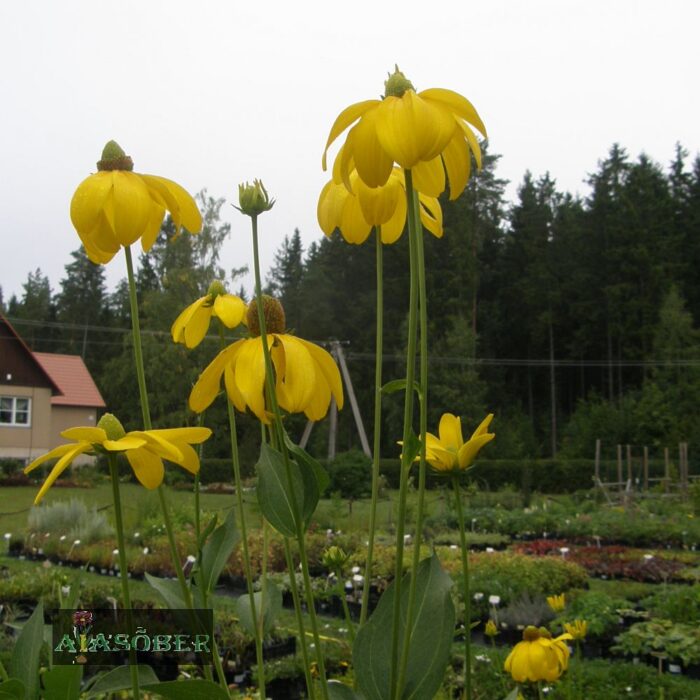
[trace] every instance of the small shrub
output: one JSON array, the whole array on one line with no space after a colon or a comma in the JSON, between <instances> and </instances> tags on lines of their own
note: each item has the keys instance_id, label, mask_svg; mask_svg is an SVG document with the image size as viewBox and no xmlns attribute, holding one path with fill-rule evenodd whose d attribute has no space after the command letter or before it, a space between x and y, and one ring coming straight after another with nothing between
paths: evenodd
<instances>
[{"instance_id":1,"label":"small shrub","mask_svg":"<svg viewBox=\"0 0 700 700\"><path fill-rule=\"evenodd\" d=\"M113 531L107 520L105 515L94 508L90 509L84 502L78 499L70 499L70 501L62 501L49 505L32 508L29 513L28 524L30 531L39 532L47 532L57 535L66 535L72 539L80 539L83 544L95 542L110 537Z\"/></svg>"}]
</instances>

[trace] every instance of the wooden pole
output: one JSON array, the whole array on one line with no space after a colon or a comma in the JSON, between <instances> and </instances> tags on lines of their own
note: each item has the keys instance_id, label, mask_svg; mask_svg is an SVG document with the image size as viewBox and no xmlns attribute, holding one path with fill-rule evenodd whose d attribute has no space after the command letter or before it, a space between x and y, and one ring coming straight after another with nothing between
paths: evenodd
<instances>
[{"instance_id":1,"label":"wooden pole","mask_svg":"<svg viewBox=\"0 0 700 700\"><path fill-rule=\"evenodd\" d=\"M309 439L312 430L314 425L313 421L309 420L306 425L301 438L299 445L302 449L305 449Z\"/></svg>"},{"instance_id":2,"label":"wooden pole","mask_svg":"<svg viewBox=\"0 0 700 700\"><path fill-rule=\"evenodd\" d=\"M627 444L626 447L626 451L627 473L627 478L628 482L632 483L632 462L631 445Z\"/></svg>"},{"instance_id":3,"label":"wooden pole","mask_svg":"<svg viewBox=\"0 0 700 700\"><path fill-rule=\"evenodd\" d=\"M594 478L596 487L601 480L600 477L600 466L601 444L601 440L596 438L595 449L594 474Z\"/></svg>"},{"instance_id":4,"label":"wooden pole","mask_svg":"<svg viewBox=\"0 0 700 700\"><path fill-rule=\"evenodd\" d=\"M623 478L622 455L622 445L618 444L616 447L617 453L617 474L618 490L621 491L623 490Z\"/></svg>"},{"instance_id":5,"label":"wooden pole","mask_svg":"<svg viewBox=\"0 0 700 700\"><path fill-rule=\"evenodd\" d=\"M643 487L646 492L649 488L649 459L648 446L645 445L643 449Z\"/></svg>"}]
</instances>

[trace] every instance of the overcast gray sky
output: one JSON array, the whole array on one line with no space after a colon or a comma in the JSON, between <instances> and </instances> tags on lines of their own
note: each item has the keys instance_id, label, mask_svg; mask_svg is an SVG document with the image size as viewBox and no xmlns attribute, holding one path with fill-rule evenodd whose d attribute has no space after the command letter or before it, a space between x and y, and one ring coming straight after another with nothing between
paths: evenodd
<instances>
[{"instance_id":1,"label":"overcast gray sky","mask_svg":"<svg viewBox=\"0 0 700 700\"><path fill-rule=\"evenodd\" d=\"M478 109L488 129L491 151L502 154L499 175L510 180L511 199L527 168L538 176L549 170L561 189L586 194L584 180L616 140L635 157L643 150L666 167L678 140L695 156L700 148L697 36L700 8L697 1L571 0L407 1L302 2L147 0L2 0L0 7L0 154L2 171L0 249L0 282L6 299L20 291L29 271L40 266L56 290L71 252L80 244L69 220L69 202L78 183L93 171L105 141L115 138L134 159L136 171L173 178L193 193L206 186L210 194L233 202L239 182L261 177L278 204L260 220L266 268L284 236L298 226L306 245L321 236L315 213L318 194L328 177L321 169L321 155L332 120L347 104L380 96L386 74L396 62L418 88L446 87L466 95ZM251 263L248 221L227 205L224 216L234 225L221 262L228 269ZM125 274L122 254L106 266L110 286Z\"/></svg>"}]
</instances>

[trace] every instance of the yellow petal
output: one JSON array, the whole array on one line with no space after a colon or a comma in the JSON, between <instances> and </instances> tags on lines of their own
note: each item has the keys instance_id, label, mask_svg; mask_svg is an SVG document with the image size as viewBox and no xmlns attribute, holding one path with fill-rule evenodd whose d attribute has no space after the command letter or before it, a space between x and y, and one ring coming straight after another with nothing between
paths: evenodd
<instances>
[{"instance_id":1,"label":"yellow petal","mask_svg":"<svg viewBox=\"0 0 700 700\"><path fill-rule=\"evenodd\" d=\"M103 443L107 438L107 434L102 428L94 427L74 427L61 432L61 436L67 439L75 441L82 441L90 443Z\"/></svg>"},{"instance_id":2,"label":"yellow petal","mask_svg":"<svg viewBox=\"0 0 700 700\"><path fill-rule=\"evenodd\" d=\"M113 185L111 197L107 198L103 210L105 215L113 229L116 240L123 246L131 245L141 236L148 226L152 211L152 202L147 188L139 177L133 173L124 171L112 171Z\"/></svg>"},{"instance_id":3,"label":"yellow petal","mask_svg":"<svg viewBox=\"0 0 700 700\"><path fill-rule=\"evenodd\" d=\"M461 419L450 413L445 413L441 418L439 426L439 434L441 443L447 448L451 448L456 451L460 449L464 442L462 435L461 424Z\"/></svg>"},{"instance_id":4,"label":"yellow petal","mask_svg":"<svg viewBox=\"0 0 700 700\"><path fill-rule=\"evenodd\" d=\"M151 208L150 216L141 238L141 244L143 252L148 252L156 241L161 230L161 226L165 215L165 207L154 202Z\"/></svg>"},{"instance_id":5,"label":"yellow petal","mask_svg":"<svg viewBox=\"0 0 700 700\"><path fill-rule=\"evenodd\" d=\"M80 183L75 192L71 201L70 210L71 221L81 237L86 236L93 230L103 209L104 205L112 190L112 178L109 172L99 172L88 177Z\"/></svg>"},{"instance_id":6,"label":"yellow petal","mask_svg":"<svg viewBox=\"0 0 700 700\"><path fill-rule=\"evenodd\" d=\"M211 429L204 427L195 426L191 427L187 427L164 429L156 429L149 432L156 433L161 437L166 440L177 444L179 449L181 442L193 444L198 444L203 442L210 438L212 434Z\"/></svg>"},{"instance_id":7,"label":"yellow petal","mask_svg":"<svg viewBox=\"0 0 700 700\"><path fill-rule=\"evenodd\" d=\"M469 127L460 122L461 127L468 145L474 156L478 168L480 169L482 166L481 150L477 140L473 133Z\"/></svg>"},{"instance_id":8,"label":"yellow petal","mask_svg":"<svg viewBox=\"0 0 700 700\"><path fill-rule=\"evenodd\" d=\"M195 412L200 413L206 409L214 400L220 389L221 379L225 367L229 362L233 362L236 354L241 345L245 341L241 340L226 348L219 353L205 369L200 375L190 394L189 401L190 408Z\"/></svg>"},{"instance_id":9,"label":"yellow petal","mask_svg":"<svg viewBox=\"0 0 700 700\"><path fill-rule=\"evenodd\" d=\"M214 305L214 315L222 321L227 328L234 328L240 325L247 309L246 304L237 296L226 294L220 294L215 298Z\"/></svg>"},{"instance_id":10,"label":"yellow petal","mask_svg":"<svg viewBox=\"0 0 700 700\"><path fill-rule=\"evenodd\" d=\"M419 192L420 218L423 225L431 234L438 238L443 237L443 221L442 210L438 199L433 197L427 197Z\"/></svg>"},{"instance_id":11,"label":"yellow petal","mask_svg":"<svg viewBox=\"0 0 700 700\"><path fill-rule=\"evenodd\" d=\"M127 458L139 482L148 489L155 489L162 483L164 474L164 466L161 458L146 448L142 448L125 453Z\"/></svg>"},{"instance_id":12,"label":"yellow petal","mask_svg":"<svg viewBox=\"0 0 700 700\"><path fill-rule=\"evenodd\" d=\"M352 154L356 170L361 180L369 187L378 187L386 184L393 169L393 159L389 156L380 143L377 134L377 117L380 110L374 110L365 114L357 125L353 127Z\"/></svg>"},{"instance_id":13,"label":"yellow petal","mask_svg":"<svg viewBox=\"0 0 700 700\"><path fill-rule=\"evenodd\" d=\"M198 309L199 309L211 299L209 295L202 296L184 309L173 323L171 329L171 333L174 343L185 343L185 329Z\"/></svg>"},{"instance_id":14,"label":"yellow petal","mask_svg":"<svg viewBox=\"0 0 700 700\"><path fill-rule=\"evenodd\" d=\"M62 456L71 451L76 447L75 443L71 443L58 446L45 454L32 461L29 465L24 468L24 473L27 474L45 462Z\"/></svg>"},{"instance_id":15,"label":"yellow petal","mask_svg":"<svg viewBox=\"0 0 700 700\"><path fill-rule=\"evenodd\" d=\"M313 358L324 377L335 399L339 409L342 409L344 401L342 384L339 370L332 356L327 351L313 343L299 338L298 340L305 346Z\"/></svg>"},{"instance_id":16,"label":"yellow petal","mask_svg":"<svg viewBox=\"0 0 700 700\"><path fill-rule=\"evenodd\" d=\"M208 304L202 305L195 309L189 321L184 328L184 338L186 347L189 349L195 348L203 339L206 335L209 327L212 311L211 299Z\"/></svg>"},{"instance_id":17,"label":"yellow petal","mask_svg":"<svg viewBox=\"0 0 700 700\"><path fill-rule=\"evenodd\" d=\"M281 407L290 412L302 412L311 399L317 381L314 361L306 346L293 336L286 334L278 334L278 338L284 350L285 358L285 373L277 373L277 386L283 385L285 404Z\"/></svg>"},{"instance_id":18,"label":"yellow petal","mask_svg":"<svg viewBox=\"0 0 700 700\"><path fill-rule=\"evenodd\" d=\"M321 372L317 372L317 380L314 386L313 392L311 397L304 409L304 413L309 420L314 421L318 421L324 418L329 408L331 400L331 391L327 381Z\"/></svg>"},{"instance_id":19,"label":"yellow petal","mask_svg":"<svg viewBox=\"0 0 700 700\"><path fill-rule=\"evenodd\" d=\"M461 194L464 189L469 178L471 166L470 152L461 130L459 130L447 145L442 154L442 156L449 181L450 194L449 199L454 200Z\"/></svg>"},{"instance_id":20,"label":"yellow petal","mask_svg":"<svg viewBox=\"0 0 700 700\"><path fill-rule=\"evenodd\" d=\"M241 412L245 412L246 408L245 400L238 389L235 382L235 366L232 362L225 366L224 378L227 395L237 410Z\"/></svg>"},{"instance_id":21,"label":"yellow petal","mask_svg":"<svg viewBox=\"0 0 700 700\"><path fill-rule=\"evenodd\" d=\"M409 90L401 98L393 97L386 98L378 110L376 132L382 147L392 159L405 169L412 168L421 161L429 161L439 155L452 137L457 126L457 122L450 112L442 107L438 107L418 97L413 91Z\"/></svg>"},{"instance_id":22,"label":"yellow petal","mask_svg":"<svg viewBox=\"0 0 700 700\"><path fill-rule=\"evenodd\" d=\"M265 364L261 337L244 340L238 355L235 367L235 383L246 404L262 423L269 423L265 410L264 390L265 376ZM274 336L268 336L268 342L273 342Z\"/></svg>"},{"instance_id":23,"label":"yellow petal","mask_svg":"<svg viewBox=\"0 0 700 700\"><path fill-rule=\"evenodd\" d=\"M429 161L418 162L411 170L413 177L413 182L414 188L420 192L433 197L438 197L445 190L445 172L441 156L437 157Z\"/></svg>"},{"instance_id":24,"label":"yellow petal","mask_svg":"<svg viewBox=\"0 0 700 700\"><path fill-rule=\"evenodd\" d=\"M471 437L473 438L486 433L493 418L495 414L489 413L485 418L479 425L474 432Z\"/></svg>"},{"instance_id":25,"label":"yellow petal","mask_svg":"<svg viewBox=\"0 0 700 700\"><path fill-rule=\"evenodd\" d=\"M148 443L145 439L127 435L117 440L106 440L101 444L107 451L124 451L141 448Z\"/></svg>"},{"instance_id":26,"label":"yellow petal","mask_svg":"<svg viewBox=\"0 0 700 700\"><path fill-rule=\"evenodd\" d=\"M391 244L397 241L405 228L407 207L405 195L402 190L402 196L399 197L396 208L391 218L385 223L381 225L381 239L383 244Z\"/></svg>"},{"instance_id":27,"label":"yellow petal","mask_svg":"<svg viewBox=\"0 0 700 700\"><path fill-rule=\"evenodd\" d=\"M192 474L198 474L200 467L200 463L198 454L189 444L183 443L177 443L177 447L183 455L183 459L175 461L175 463L184 468Z\"/></svg>"},{"instance_id":28,"label":"yellow petal","mask_svg":"<svg viewBox=\"0 0 700 700\"><path fill-rule=\"evenodd\" d=\"M126 438L135 438L145 440L147 444L143 449L148 450L161 457L174 462L177 462L183 459L183 455L177 446L163 437L158 430L146 430L144 431L131 431L127 434Z\"/></svg>"},{"instance_id":29,"label":"yellow petal","mask_svg":"<svg viewBox=\"0 0 700 700\"><path fill-rule=\"evenodd\" d=\"M496 436L492 433L486 433L471 439L460 448L458 454L458 461L460 469L466 469L471 465L482 448Z\"/></svg>"},{"instance_id":30,"label":"yellow petal","mask_svg":"<svg viewBox=\"0 0 700 700\"><path fill-rule=\"evenodd\" d=\"M322 159L323 170L325 171L327 167L326 160L328 148L339 135L370 109L380 104L380 100L368 100L351 105L342 111L335 121L331 128Z\"/></svg>"},{"instance_id":31,"label":"yellow petal","mask_svg":"<svg viewBox=\"0 0 700 700\"><path fill-rule=\"evenodd\" d=\"M62 473L79 454L89 451L92 447L90 444L81 442L76 445L71 445L72 449L64 454L55 465L37 494L34 503L36 505L41 501L48 490Z\"/></svg>"},{"instance_id":32,"label":"yellow petal","mask_svg":"<svg viewBox=\"0 0 700 700\"><path fill-rule=\"evenodd\" d=\"M487 135L485 127L480 117L470 101L465 98L461 95L451 90L439 88L432 88L419 92L420 97L430 102L434 102L446 107L458 117L466 121L478 129L486 139Z\"/></svg>"},{"instance_id":33,"label":"yellow petal","mask_svg":"<svg viewBox=\"0 0 700 700\"><path fill-rule=\"evenodd\" d=\"M194 199L186 190L172 180L157 176L141 174L139 176L151 192L157 193L156 203L164 201L178 231L181 226L194 234L202 230L202 217Z\"/></svg>"},{"instance_id":34,"label":"yellow petal","mask_svg":"<svg viewBox=\"0 0 700 700\"><path fill-rule=\"evenodd\" d=\"M371 226L365 219L363 215L359 200L356 196L349 195L346 200L342 212L341 222L339 227L344 239L349 243L356 244L361 244L367 239L371 231Z\"/></svg>"},{"instance_id":35,"label":"yellow petal","mask_svg":"<svg viewBox=\"0 0 700 700\"><path fill-rule=\"evenodd\" d=\"M380 187L369 187L361 181L357 181L356 193L365 221L374 226L383 225L391 219L398 205L400 199L405 199L405 191L396 177L390 177L386 184Z\"/></svg>"},{"instance_id":36,"label":"yellow petal","mask_svg":"<svg viewBox=\"0 0 700 700\"><path fill-rule=\"evenodd\" d=\"M347 199L350 195L346 187L333 181L329 181L323 188L319 197L317 208L317 218L321 229L326 236L330 236L341 225L342 213L344 207Z\"/></svg>"}]
</instances>

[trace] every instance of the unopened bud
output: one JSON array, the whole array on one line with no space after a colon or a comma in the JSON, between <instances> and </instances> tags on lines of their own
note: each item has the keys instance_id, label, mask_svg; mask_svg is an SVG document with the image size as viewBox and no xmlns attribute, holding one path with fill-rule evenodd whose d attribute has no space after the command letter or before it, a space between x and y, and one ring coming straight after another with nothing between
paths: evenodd
<instances>
[{"instance_id":1,"label":"unopened bud","mask_svg":"<svg viewBox=\"0 0 700 700\"><path fill-rule=\"evenodd\" d=\"M275 200L270 198L264 186L261 181L256 179L251 186L248 182L239 185L239 207L236 207L244 214L253 217L271 209L273 207Z\"/></svg>"}]
</instances>

